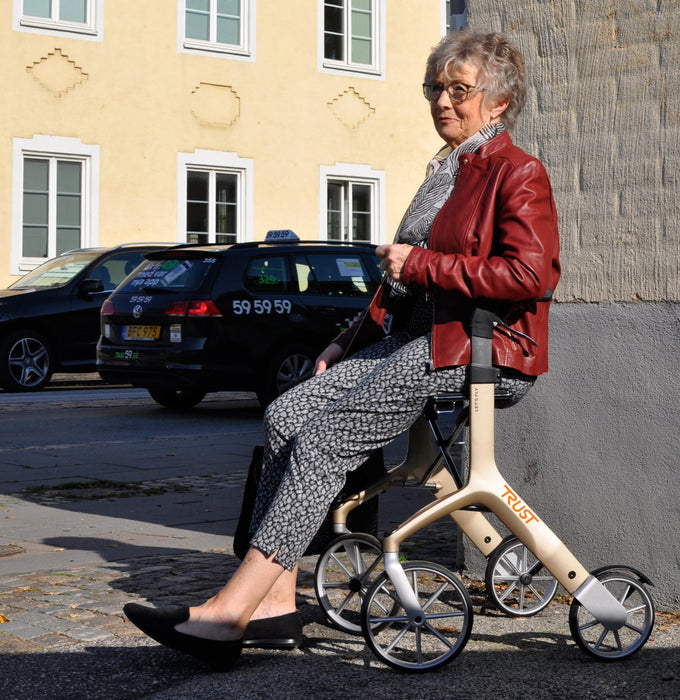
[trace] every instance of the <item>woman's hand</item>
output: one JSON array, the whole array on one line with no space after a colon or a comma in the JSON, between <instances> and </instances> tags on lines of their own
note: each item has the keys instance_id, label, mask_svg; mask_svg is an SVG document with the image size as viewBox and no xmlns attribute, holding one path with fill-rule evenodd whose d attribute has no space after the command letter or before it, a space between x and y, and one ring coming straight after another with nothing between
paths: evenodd
<instances>
[{"instance_id":1,"label":"woman's hand","mask_svg":"<svg viewBox=\"0 0 680 700\"><path fill-rule=\"evenodd\" d=\"M343 347L336 343L331 343L317 358L314 370L314 376L321 374L341 359L344 353Z\"/></svg>"},{"instance_id":2,"label":"woman's hand","mask_svg":"<svg viewBox=\"0 0 680 700\"><path fill-rule=\"evenodd\" d=\"M405 262L413 247L407 244L381 244L376 249L376 255L381 258L380 269L388 273L391 278L395 280L400 281L402 277L402 273Z\"/></svg>"}]
</instances>

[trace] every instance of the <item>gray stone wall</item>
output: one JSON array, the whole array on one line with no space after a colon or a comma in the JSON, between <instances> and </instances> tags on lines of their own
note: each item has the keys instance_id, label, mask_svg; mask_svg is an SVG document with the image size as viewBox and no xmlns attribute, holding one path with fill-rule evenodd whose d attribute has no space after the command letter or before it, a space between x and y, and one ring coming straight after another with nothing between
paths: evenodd
<instances>
[{"instance_id":1,"label":"gray stone wall","mask_svg":"<svg viewBox=\"0 0 680 700\"><path fill-rule=\"evenodd\" d=\"M529 101L512 137L519 145L542 159L551 176L560 218L563 274L551 313L551 370L516 408L498 412L497 460L506 477L589 568L618 563L638 567L656 583L653 593L660 608L680 609L680 501L678 393L680 358L680 85L680 3L674 0L525 0L514 2L467 0L468 24L477 29L503 32L519 45L526 59L529 76ZM482 573L485 562L467 546L467 563L472 572Z\"/></svg>"},{"instance_id":2,"label":"gray stone wall","mask_svg":"<svg viewBox=\"0 0 680 700\"><path fill-rule=\"evenodd\" d=\"M468 0L468 23L473 28L503 32L520 47L527 63L530 97L513 136L518 144L543 160L551 177L559 212L564 275L557 294L558 300L613 301L680 301L680 287L680 99L680 4L674 0L527 0L513 2L490 0Z\"/></svg>"}]
</instances>

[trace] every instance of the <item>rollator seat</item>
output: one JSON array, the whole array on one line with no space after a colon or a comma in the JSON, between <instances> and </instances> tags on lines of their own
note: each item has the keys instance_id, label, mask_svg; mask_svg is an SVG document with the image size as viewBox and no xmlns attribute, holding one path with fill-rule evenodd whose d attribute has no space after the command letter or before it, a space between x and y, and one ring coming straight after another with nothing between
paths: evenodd
<instances>
[{"instance_id":1,"label":"rollator seat","mask_svg":"<svg viewBox=\"0 0 680 700\"><path fill-rule=\"evenodd\" d=\"M469 399L469 394L459 393L457 394L447 394L432 396L429 400L424 412L425 415L431 414L435 418L441 413L448 413L452 412L461 406L461 404ZM495 394L495 404L497 408L503 408L512 405L512 396L508 391L496 389Z\"/></svg>"}]
</instances>

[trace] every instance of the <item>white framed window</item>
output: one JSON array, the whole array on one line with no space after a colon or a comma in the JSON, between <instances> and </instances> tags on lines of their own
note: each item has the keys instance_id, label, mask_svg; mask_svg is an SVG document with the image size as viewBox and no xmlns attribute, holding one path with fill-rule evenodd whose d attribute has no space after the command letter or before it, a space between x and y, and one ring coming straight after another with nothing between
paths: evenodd
<instances>
[{"instance_id":1,"label":"white framed window","mask_svg":"<svg viewBox=\"0 0 680 700\"><path fill-rule=\"evenodd\" d=\"M384 193L384 172L376 171L364 165L336 163L333 167L322 166L320 170L320 210L319 229L322 239L379 243L384 237L385 208Z\"/></svg>"},{"instance_id":2,"label":"white framed window","mask_svg":"<svg viewBox=\"0 0 680 700\"><path fill-rule=\"evenodd\" d=\"M383 77L385 61L385 0L319 0L319 65L322 72L344 73L348 71L366 76Z\"/></svg>"},{"instance_id":3,"label":"white framed window","mask_svg":"<svg viewBox=\"0 0 680 700\"><path fill-rule=\"evenodd\" d=\"M252 240L253 220L253 160L238 157L233 153L197 150L192 154L182 153L178 155L178 240L190 243L206 244L211 243L228 244Z\"/></svg>"},{"instance_id":4,"label":"white framed window","mask_svg":"<svg viewBox=\"0 0 680 700\"><path fill-rule=\"evenodd\" d=\"M447 35L450 31L464 29L467 25L467 0L442 0L442 35Z\"/></svg>"},{"instance_id":5,"label":"white framed window","mask_svg":"<svg viewBox=\"0 0 680 700\"><path fill-rule=\"evenodd\" d=\"M30 139L13 139L11 274L24 274L46 260L71 249L96 245L98 241L99 194L99 146L85 146L77 139L38 135Z\"/></svg>"},{"instance_id":6,"label":"white framed window","mask_svg":"<svg viewBox=\"0 0 680 700\"><path fill-rule=\"evenodd\" d=\"M178 50L182 52L222 54L234 58L255 60L255 0L178 0Z\"/></svg>"},{"instance_id":7,"label":"white framed window","mask_svg":"<svg viewBox=\"0 0 680 700\"><path fill-rule=\"evenodd\" d=\"M14 0L13 28L18 31L57 35L89 40L103 41L103 8L104 0Z\"/></svg>"}]
</instances>

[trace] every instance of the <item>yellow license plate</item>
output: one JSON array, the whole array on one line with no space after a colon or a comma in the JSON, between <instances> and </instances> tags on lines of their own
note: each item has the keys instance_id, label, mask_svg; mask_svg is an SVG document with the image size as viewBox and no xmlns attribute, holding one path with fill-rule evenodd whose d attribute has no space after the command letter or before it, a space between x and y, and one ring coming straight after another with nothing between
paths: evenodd
<instances>
[{"instance_id":1,"label":"yellow license plate","mask_svg":"<svg viewBox=\"0 0 680 700\"><path fill-rule=\"evenodd\" d=\"M126 340L136 339L137 340L157 340L160 336L161 326L139 325L129 325L124 328L123 338Z\"/></svg>"}]
</instances>

